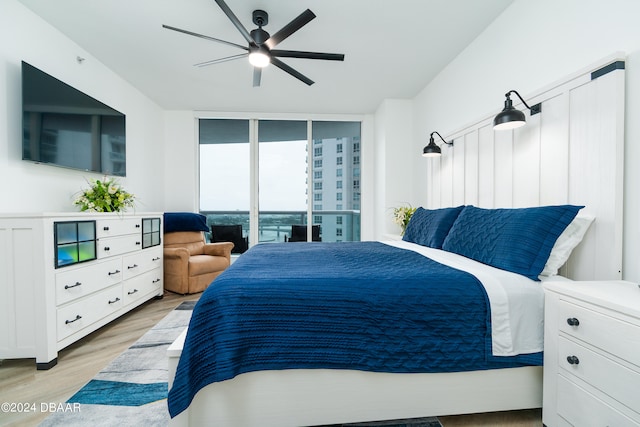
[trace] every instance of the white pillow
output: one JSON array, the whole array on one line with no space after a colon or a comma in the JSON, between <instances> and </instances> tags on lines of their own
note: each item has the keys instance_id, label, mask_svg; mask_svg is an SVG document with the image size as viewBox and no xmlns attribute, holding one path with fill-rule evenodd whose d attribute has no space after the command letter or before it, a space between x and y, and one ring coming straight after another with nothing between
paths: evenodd
<instances>
[{"instance_id":1,"label":"white pillow","mask_svg":"<svg viewBox=\"0 0 640 427\"><path fill-rule=\"evenodd\" d=\"M556 275L560 267L562 267L569 257L574 248L581 242L587 230L596 217L579 213L561 234L558 238L553 247L543 270L540 274L542 276L549 276Z\"/></svg>"}]
</instances>

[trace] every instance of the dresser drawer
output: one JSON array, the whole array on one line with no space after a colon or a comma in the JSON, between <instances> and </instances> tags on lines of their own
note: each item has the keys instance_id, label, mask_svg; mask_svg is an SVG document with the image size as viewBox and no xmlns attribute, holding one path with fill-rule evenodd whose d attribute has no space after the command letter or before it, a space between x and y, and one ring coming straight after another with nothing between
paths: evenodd
<instances>
[{"instance_id":1,"label":"dresser drawer","mask_svg":"<svg viewBox=\"0 0 640 427\"><path fill-rule=\"evenodd\" d=\"M97 245L97 255L99 259L107 257L114 256L134 251L141 250L141 235L127 235L118 237L102 239L98 240Z\"/></svg>"},{"instance_id":2,"label":"dresser drawer","mask_svg":"<svg viewBox=\"0 0 640 427\"><path fill-rule=\"evenodd\" d=\"M111 237L136 233L141 234L142 220L139 218L124 218L120 219L103 219L96 222L96 234L98 239L107 237Z\"/></svg>"},{"instance_id":3,"label":"dresser drawer","mask_svg":"<svg viewBox=\"0 0 640 427\"><path fill-rule=\"evenodd\" d=\"M620 402L640 414L640 399L638 399L638 384L640 384L640 373L630 369L606 357L568 339L560 337L558 341L558 362L561 374L565 375L570 373ZM575 358L570 362L567 358Z\"/></svg>"},{"instance_id":4,"label":"dresser drawer","mask_svg":"<svg viewBox=\"0 0 640 427\"><path fill-rule=\"evenodd\" d=\"M55 277L56 285L56 305L61 305L76 299L116 284L122 280L122 264L120 258L99 263L95 263L68 271L57 273Z\"/></svg>"},{"instance_id":5,"label":"dresser drawer","mask_svg":"<svg viewBox=\"0 0 640 427\"><path fill-rule=\"evenodd\" d=\"M98 292L92 295L57 309L57 340L60 341L74 333L79 331L97 321L123 307L122 296L122 285L116 285Z\"/></svg>"},{"instance_id":6,"label":"dresser drawer","mask_svg":"<svg viewBox=\"0 0 640 427\"><path fill-rule=\"evenodd\" d=\"M582 388L561 375L560 375L557 382L558 392L558 414L572 426L594 426L637 427L638 423L619 412L604 402Z\"/></svg>"},{"instance_id":7,"label":"dresser drawer","mask_svg":"<svg viewBox=\"0 0 640 427\"><path fill-rule=\"evenodd\" d=\"M157 269L142 274L124 282L123 285L123 291L124 305L126 306L137 301L146 296L153 291L157 291L157 294L162 294L162 269Z\"/></svg>"},{"instance_id":8,"label":"dresser drawer","mask_svg":"<svg viewBox=\"0 0 640 427\"><path fill-rule=\"evenodd\" d=\"M640 367L640 325L621 320L598 312L585 307L560 300L559 307L559 330L571 336L581 340ZM568 324L577 322L579 325L572 326Z\"/></svg>"},{"instance_id":9,"label":"dresser drawer","mask_svg":"<svg viewBox=\"0 0 640 427\"><path fill-rule=\"evenodd\" d=\"M157 247L159 248L144 250L141 252L125 256L123 259L123 273L124 275L123 279L126 280L135 276L162 266L162 247Z\"/></svg>"}]
</instances>

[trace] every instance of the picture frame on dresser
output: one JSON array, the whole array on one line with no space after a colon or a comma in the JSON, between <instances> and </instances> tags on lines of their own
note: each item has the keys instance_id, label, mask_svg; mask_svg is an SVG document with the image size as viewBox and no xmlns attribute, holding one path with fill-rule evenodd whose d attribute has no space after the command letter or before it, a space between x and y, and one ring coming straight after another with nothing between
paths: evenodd
<instances>
[{"instance_id":1,"label":"picture frame on dresser","mask_svg":"<svg viewBox=\"0 0 640 427\"><path fill-rule=\"evenodd\" d=\"M162 298L163 292L162 212L137 213L64 213L0 214L0 310L5 318L0 323L0 359L35 358L37 370L49 369L57 364L57 352L152 298Z\"/></svg>"}]
</instances>

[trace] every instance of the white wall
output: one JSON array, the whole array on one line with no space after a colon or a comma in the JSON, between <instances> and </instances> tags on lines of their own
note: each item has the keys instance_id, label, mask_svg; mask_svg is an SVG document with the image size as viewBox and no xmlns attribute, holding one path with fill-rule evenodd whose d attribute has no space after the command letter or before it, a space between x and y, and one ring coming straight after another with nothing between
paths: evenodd
<instances>
[{"instance_id":1,"label":"white wall","mask_svg":"<svg viewBox=\"0 0 640 427\"><path fill-rule=\"evenodd\" d=\"M400 234L400 229L392 220L393 208L404 205L418 206L414 198L414 176L412 159L413 155L412 131L413 127L412 122L413 118L412 111L413 105L411 100L389 100L384 101L377 110L375 116L375 175L373 183L375 199L376 239L384 239L384 234Z\"/></svg>"},{"instance_id":2,"label":"white wall","mask_svg":"<svg viewBox=\"0 0 640 427\"><path fill-rule=\"evenodd\" d=\"M199 202L198 178L199 174L198 167L198 146L196 120L192 111L165 111L165 143L164 147L165 159L164 167L165 173L165 211L197 211Z\"/></svg>"},{"instance_id":3,"label":"white wall","mask_svg":"<svg viewBox=\"0 0 640 427\"><path fill-rule=\"evenodd\" d=\"M0 213L7 212L78 211L72 204L74 195L87 185L86 179L102 177L96 174L21 161L22 127L21 108L21 61L24 60L106 104L126 114L127 158L127 177L119 179L124 188L138 196L137 210L162 211L164 206L163 178L164 156L163 148L164 132L162 111L159 107L73 42L15 0L2 0L0 19L0 180L3 195L0 199ZM79 56L85 58L81 64L75 59Z\"/></svg>"},{"instance_id":4,"label":"white wall","mask_svg":"<svg viewBox=\"0 0 640 427\"><path fill-rule=\"evenodd\" d=\"M517 0L500 16L414 99L414 157L416 183L427 178L428 160L419 157L420 150L426 144L428 132L436 130L445 136L490 113L502 110L505 92L512 89L518 90L526 99L527 95L618 51L627 53L626 69L625 188L625 228L623 270L624 279L640 282L640 263L636 262L640 254L640 170L636 167L640 162L640 121L636 120L640 112L640 27L637 20L640 15L640 3L636 0L535 0ZM415 187L414 198L422 204L427 204L425 187Z\"/></svg>"}]
</instances>

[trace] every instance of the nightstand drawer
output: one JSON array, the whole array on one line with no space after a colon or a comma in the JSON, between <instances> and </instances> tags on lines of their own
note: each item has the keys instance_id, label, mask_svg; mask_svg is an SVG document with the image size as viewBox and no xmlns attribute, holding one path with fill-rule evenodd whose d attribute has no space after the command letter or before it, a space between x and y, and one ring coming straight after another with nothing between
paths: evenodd
<instances>
[{"instance_id":1,"label":"nightstand drawer","mask_svg":"<svg viewBox=\"0 0 640 427\"><path fill-rule=\"evenodd\" d=\"M640 399L638 399L638 391L637 384L640 384L640 373L630 369L587 348L563 337L559 337L558 344L558 362L561 375L573 374L578 378L608 395L640 414Z\"/></svg>"},{"instance_id":2,"label":"nightstand drawer","mask_svg":"<svg viewBox=\"0 0 640 427\"><path fill-rule=\"evenodd\" d=\"M572 426L605 426L628 427L637 427L638 423L627 417L593 395L569 380L560 375L557 382L558 390L558 414Z\"/></svg>"},{"instance_id":3,"label":"nightstand drawer","mask_svg":"<svg viewBox=\"0 0 640 427\"><path fill-rule=\"evenodd\" d=\"M564 301L559 302L559 330L571 336L581 340L640 367L640 326L626 321L620 320L584 307ZM579 323L573 326L568 323Z\"/></svg>"}]
</instances>

